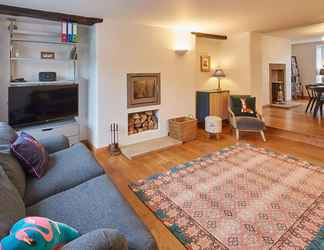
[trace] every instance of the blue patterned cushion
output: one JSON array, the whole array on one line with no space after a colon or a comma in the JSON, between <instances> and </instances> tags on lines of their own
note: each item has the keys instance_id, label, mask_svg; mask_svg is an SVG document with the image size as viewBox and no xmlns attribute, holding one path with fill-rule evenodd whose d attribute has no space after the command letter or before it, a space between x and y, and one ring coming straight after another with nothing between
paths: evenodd
<instances>
[{"instance_id":1,"label":"blue patterned cushion","mask_svg":"<svg viewBox=\"0 0 324 250\"><path fill-rule=\"evenodd\" d=\"M48 163L48 154L45 149L43 145L38 142L35 138L24 132L22 132L15 141L11 145L11 150L13 154L18 160L26 172L35 177L40 178L45 174Z\"/></svg>"}]
</instances>

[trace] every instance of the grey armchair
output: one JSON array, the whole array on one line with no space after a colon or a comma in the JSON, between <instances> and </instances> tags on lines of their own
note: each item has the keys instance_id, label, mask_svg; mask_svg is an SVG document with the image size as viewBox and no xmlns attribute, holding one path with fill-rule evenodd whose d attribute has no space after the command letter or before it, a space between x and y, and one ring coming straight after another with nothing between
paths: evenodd
<instances>
[{"instance_id":1,"label":"grey armchair","mask_svg":"<svg viewBox=\"0 0 324 250\"><path fill-rule=\"evenodd\" d=\"M263 118L261 114L256 111L256 98L251 96L243 95L237 95L233 96L230 96L229 107L228 109L229 113L229 120L232 128L235 133L237 141L240 139L240 131L251 132L256 132L261 134L263 141L267 141L264 133L265 127L265 123ZM245 100L248 107L246 107L243 110L241 99Z\"/></svg>"}]
</instances>

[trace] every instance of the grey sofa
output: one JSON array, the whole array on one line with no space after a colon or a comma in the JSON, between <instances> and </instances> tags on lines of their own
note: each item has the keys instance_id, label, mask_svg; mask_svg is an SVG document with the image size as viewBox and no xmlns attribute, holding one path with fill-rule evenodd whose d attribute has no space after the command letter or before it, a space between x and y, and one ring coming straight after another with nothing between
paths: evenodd
<instances>
[{"instance_id":1,"label":"grey sofa","mask_svg":"<svg viewBox=\"0 0 324 250\"><path fill-rule=\"evenodd\" d=\"M69 148L67 139L63 136L57 136L40 140L50 154L50 162L48 171L43 178L37 179L26 176L20 165L11 154L9 148L9 143L16 135L14 130L4 123L0 123L0 239L5 236L16 221L26 216L41 216L70 225L78 230L82 236L66 245L63 249L68 250L80 249L85 250L122 250L126 249L137 250L152 250L157 249L155 241L145 226L137 217L133 211L117 190L109 177L103 171L86 147L82 143Z\"/></svg>"}]
</instances>

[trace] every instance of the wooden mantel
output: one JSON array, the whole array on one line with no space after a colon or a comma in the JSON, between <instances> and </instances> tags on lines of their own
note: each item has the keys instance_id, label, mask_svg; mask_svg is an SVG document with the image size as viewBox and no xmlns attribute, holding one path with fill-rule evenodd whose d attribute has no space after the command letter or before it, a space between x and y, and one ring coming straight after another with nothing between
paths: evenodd
<instances>
[{"instance_id":1,"label":"wooden mantel","mask_svg":"<svg viewBox=\"0 0 324 250\"><path fill-rule=\"evenodd\" d=\"M0 5L0 15L18 16L23 17L27 17L46 20L62 22L60 21L66 21L70 20L70 21L85 25L93 25L97 23L102 23L104 19L100 18L97 18L81 16L54 12L51 12L26 8L22 8L13 6L4 5Z\"/></svg>"},{"instance_id":2,"label":"wooden mantel","mask_svg":"<svg viewBox=\"0 0 324 250\"><path fill-rule=\"evenodd\" d=\"M210 34L204 33L195 32L191 32L191 34L195 35L197 37L207 38L212 39L223 40L227 40L227 36L221 35Z\"/></svg>"}]
</instances>

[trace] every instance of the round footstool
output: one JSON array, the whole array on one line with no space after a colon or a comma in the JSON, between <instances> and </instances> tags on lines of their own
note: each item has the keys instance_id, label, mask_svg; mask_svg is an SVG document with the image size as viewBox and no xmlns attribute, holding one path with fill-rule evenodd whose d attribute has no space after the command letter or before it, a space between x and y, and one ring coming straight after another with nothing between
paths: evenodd
<instances>
[{"instance_id":1,"label":"round footstool","mask_svg":"<svg viewBox=\"0 0 324 250\"><path fill-rule=\"evenodd\" d=\"M214 116L209 116L205 118L205 129L208 134L209 138L212 135L216 135L216 138L219 139L220 135L220 134L222 131L222 120L220 117Z\"/></svg>"}]
</instances>

